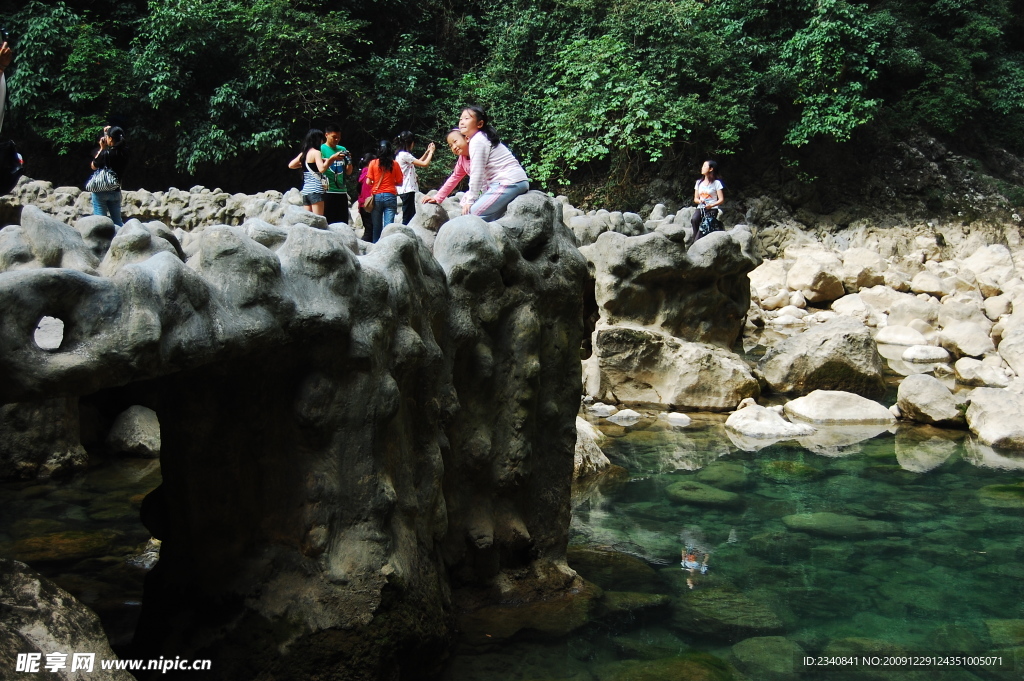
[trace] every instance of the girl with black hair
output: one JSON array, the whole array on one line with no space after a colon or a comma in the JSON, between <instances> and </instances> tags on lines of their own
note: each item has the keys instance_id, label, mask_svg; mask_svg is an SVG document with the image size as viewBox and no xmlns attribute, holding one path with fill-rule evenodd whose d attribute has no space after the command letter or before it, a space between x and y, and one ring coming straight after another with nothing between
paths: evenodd
<instances>
[{"instance_id":1,"label":"girl with black hair","mask_svg":"<svg viewBox=\"0 0 1024 681\"><path fill-rule=\"evenodd\" d=\"M399 133L394 140L394 145L397 151L395 159L399 164L403 175L403 181L397 191L402 203L402 224L408 225L416 213L415 200L415 195L419 190L416 168L429 166L435 150L435 146L432 142L428 144L425 153L418 159L411 153L415 145L415 137L412 132L407 130Z\"/></svg>"},{"instance_id":2,"label":"girl with black hair","mask_svg":"<svg viewBox=\"0 0 1024 681\"><path fill-rule=\"evenodd\" d=\"M128 161L128 156L125 140L125 134L121 127L114 126L106 126L99 140L99 149L91 162L91 169L96 170L103 168L107 168L114 172L118 180L118 187L112 190L92 192L93 215L108 215L117 227L122 227L123 223L121 212L122 201L121 186L123 179L123 173Z\"/></svg>"},{"instance_id":3,"label":"girl with black hair","mask_svg":"<svg viewBox=\"0 0 1024 681\"><path fill-rule=\"evenodd\" d=\"M721 214L719 207L724 201L724 186L718 174L718 165L715 161L709 160L704 162L701 169L702 177L696 183L694 189L694 202L698 207L691 219L691 226L693 230L693 239L691 243L722 227L717 217Z\"/></svg>"},{"instance_id":4,"label":"girl with black hair","mask_svg":"<svg viewBox=\"0 0 1024 681\"><path fill-rule=\"evenodd\" d=\"M296 169L304 168L301 192L305 208L317 215L324 215L325 209L325 195L328 189L323 185L326 180L323 174L336 160L343 158L344 152L340 151L325 159L321 151L321 146L326 143L326 134L320 129L310 129L305 138L302 151L288 164L289 168Z\"/></svg>"},{"instance_id":5,"label":"girl with black hair","mask_svg":"<svg viewBox=\"0 0 1024 681\"><path fill-rule=\"evenodd\" d=\"M479 106L468 105L463 109L458 128L469 141L470 175L469 189L462 200L463 215L472 213L489 222L502 217L511 201L529 190L529 180L523 168L505 145L501 143L497 132L490 123L487 115Z\"/></svg>"},{"instance_id":6,"label":"girl with black hair","mask_svg":"<svg viewBox=\"0 0 1024 681\"><path fill-rule=\"evenodd\" d=\"M374 200L372 212L373 232L373 243L378 241L384 228L394 221L397 211L397 191L403 180L402 170L395 161L395 154L392 145L386 140L381 140L378 146L377 156L368 166L366 182L370 187Z\"/></svg>"}]
</instances>

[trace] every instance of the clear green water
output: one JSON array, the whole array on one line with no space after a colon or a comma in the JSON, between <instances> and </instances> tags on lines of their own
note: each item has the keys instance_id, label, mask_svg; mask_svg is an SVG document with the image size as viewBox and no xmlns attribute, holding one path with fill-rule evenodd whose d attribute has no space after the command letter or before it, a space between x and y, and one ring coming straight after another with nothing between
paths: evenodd
<instances>
[{"instance_id":1,"label":"clear green water","mask_svg":"<svg viewBox=\"0 0 1024 681\"><path fill-rule=\"evenodd\" d=\"M576 497L570 547L607 547L640 559L632 567L610 560L604 570L590 562L573 566L605 589L666 594L670 603L626 618L598 620L558 641L520 639L488 650L464 650L450 663L449 681L551 679L602 681L633 679L1024 679L1024 664L1012 660L1024 643L1024 489L1024 462L975 446L967 433L908 426L847 445L854 436L775 444L753 452L736 447L724 429L724 417L699 414L687 429L674 429L649 418L628 429L593 419L610 437L601 445L611 460L629 471L628 480L585 491ZM860 666L824 669L804 668L801 656L875 656L980 654L1002 656L1002 667L945 668ZM737 496L703 494L727 505L705 505L670 499L670 486L696 480ZM684 572L678 562L685 543L698 544L710 554L707 575Z\"/></svg>"},{"instance_id":2,"label":"clear green water","mask_svg":"<svg viewBox=\"0 0 1024 681\"><path fill-rule=\"evenodd\" d=\"M142 584L146 571L141 558L150 536L138 517L143 496L160 484L159 460L115 459L90 469L68 481L9 483L0 484L0 557L21 560L52 580L98 613L116 652L130 642L141 607Z\"/></svg>"},{"instance_id":3,"label":"clear green water","mask_svg":"<svg viewBox=\"0 0 1024 681\"><path fill-rule=\"evenodd\" d=\"M599 616L567 636L554 639L527 632L483 648L460 647L445 669L445 681L575 680L582 681L764 679L1023 679L1024 662L1014 650L1024 647L1024 521L1024 458L1012 458L972 444L969 434L910 426L854 443L856 435L776 444L752 452L730 439L719 415L697 415L689 428L674 429L648 418L629 429L594 420L609 437L601 445L614 463L628 470L628 477L576 491L569 563L608 592L639 592L666 602L625 614ZM158 463L124 458L104 464L68 482L0 484L0 556L24 560L98 611L116 647L127 643L138 612L144 569L133 563L150 537L137 518L142 495L160 483ZM825 655L891 656L976 654L1003 656L1002 668L848 667L808 670L799 660ZM694 481L734 494L717 497L726 505L704 505L671 499L669 487ZM682 571L679 552L688 541L710 554L706 576Z\"/></svg>"}]
</instances>

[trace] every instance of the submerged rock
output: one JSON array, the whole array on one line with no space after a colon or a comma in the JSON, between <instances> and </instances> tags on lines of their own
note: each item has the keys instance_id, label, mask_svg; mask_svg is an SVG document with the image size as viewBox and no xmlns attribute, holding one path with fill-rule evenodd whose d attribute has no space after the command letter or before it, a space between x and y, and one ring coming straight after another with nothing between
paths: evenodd
<instances>
[{"instance_id":1,"label":"submerged rock","mask_svg":"<svg viewBox=\"0 0 1024 681\"><path fill-rule=\"evenodd\" d=\"M742 497L735 493L726 491L692 480L688 480L667 486L664 493L673 501L677 503L704 506L717 506L732 507L743 505Z\"/></svg>"},{"instance_id":2,"label":"submerged rock","mask_svg":"<svg viewBox=\"0 0 1024 681\"><path fill-rule=\"evenodd\" d=\"M688 652L677 656L666 657L662 659L641 661L635 660L620 661L601 664L594 669L595 681L664 681L668 679L677 679L689 681L734 681L736 677L729 665L718 658L704 652Z\"/></svg>"},{"instance_id":3,"label":"submerged rock","mask_svg":"<svg viewBox=\"0 0 1024 681\"><path fill-rule=\"evenodd\" d=\"M657 582L657 573L644 561L634 556L608 548L572 546L567 550L566 557L567 563L585 579L604 589L616 589L622 591L644 592L651 591Z\"/></svg>"},{"instance_id":4,"label":"submerged rock","mask_svg":"<svg viewBox=\"0 0 1024 681\"><path fill-rule=\"evenodd\" d=\"M799 461L780 460L762 462L761 471L763 475L774 482L783 483L790 483L818 479L824 474L822 470Z\"/></svg>"},{"instance_id":5,"label":"submerged rock","mask_svg":"<svg viewBox=\"0 0 1024 681\"><path fill-rule=\"evenodd\" d=\"M780 633L784 625L776 613L767 605L746 595L727 585L721 585L697 589L675 597L672 602L673 608L673 624L676 628L689 634L736 641L755 636Z\"/></svg>"},{"instance_id":6,"label":"submerged rock","mask_svg":"<svg viewBox=\"0 0 1024 681\"><path fill-rule=\"evenodd\" d=\"M783 517L782 522L789 529L822 536L849 539L862 539L900 534L897 526L892 523L865 519L860 517L829 512L815 512L790 515Z\"/></svg>"},{"instance_id":7,"label":"submerged rock","mask_svg":"<svg viewBox=\"0 0 1024 681\"><path fill-rule=\"evenodd\" d=\"M800 645L782 636L772 636L768 637L753 637L734 644L731 650L731 659L738 669L754 678L769 681L778 681L797 678L797 672L804 672L803 658L805 651Z\"/></svg>"}]
</instances>

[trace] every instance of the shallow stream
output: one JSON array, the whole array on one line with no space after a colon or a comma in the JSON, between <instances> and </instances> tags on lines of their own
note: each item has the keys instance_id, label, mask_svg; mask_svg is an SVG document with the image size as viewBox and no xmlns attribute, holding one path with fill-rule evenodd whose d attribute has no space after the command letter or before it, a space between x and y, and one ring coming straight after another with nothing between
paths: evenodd
<instances>
[{"instance_id":1,"label":"shallow stream","mask_svg":"<svg viewBox=\"0 0 1024 681\"><path fill-rule=\"evenodd\" d=\"M611 460L629 472L603 484L578 489L571 529L570 564L620 602L639 606L600 616L567 636L553 639L523 632L514 639L482 648L461 647L446 667L445 681L510 681L570 679L575 681L825 679L1024 679L1024 462L973 444L968 433L904 425L855 443L861 435L842 433L812 441L776 443L753 452L754 444L729 438L722 415L697 414L685 429L650 418L626 428L596 418L594 422L608 437L601 445ZM160 482L158 462L120 458L67 482L0 484L0 556L24 560L99 612L116 650L128 642L139 608L148 534L137 518L142 496ZM928 660L931 666L804 666L804 658L901 660L909 655ZM936 667L937 657L980 656L999 658L1002 665ZM687 546L708 571L681 569L681 551Z\"/></svg>"},{"instance_id":2,"label":"shallow stream","mask_svg":"<svg viewBox=\"0 0 1024 681\"><path fill-rule=\"evenodd\" d=\"M522 640L486 651L464 651L452 661L447 681L554 679L601 681L647 679L1013 679L1024 679L1024 485L1024 459L1008 458L971 442L966 432L905 425L856 443L853 434L838 432L814 441L777 443L752 452L752 442L730 439L721 416L706 414L681 429L650 418L627 428L592 419L609 436L601 445L613 463L628 469L628 479L581 491L575 500L569 563L606 590L665 594L669 601L631 616L599 620L559 641ZM967 655L1000 658L1001 664L946 667ZM681 568L681 551L688 546L707 571ZM837 667L806 666L804 657L842 663Z\"/></svg>"}]
</instances>

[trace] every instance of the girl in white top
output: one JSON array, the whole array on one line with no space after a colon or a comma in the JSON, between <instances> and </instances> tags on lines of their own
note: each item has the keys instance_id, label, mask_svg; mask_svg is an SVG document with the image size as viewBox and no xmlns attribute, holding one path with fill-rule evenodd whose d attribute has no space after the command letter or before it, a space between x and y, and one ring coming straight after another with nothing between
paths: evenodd
<instances>
[{"instance_id":1,"label":"girl in white top","mask_svg":"<svg viewBox=\"0 0 1024 681\"><path fill-rule=\"evenodd\" d=\"M419 190L416 168L430 166L435 149L435 145L431 142L422 156L418 159L411 153L415 145L415 136L409 131L402 131L394 140L394 145L398 152L395 157L402 172L403 182L398 189L398 195L402 203L402 224L408 225L416 213L414 196Z\"/></svg>"},{"instance_id":2,"label":"girl in white top","mask_svg":"<svg viewBox=\"0 0 1024 681\"><path fill-rule=\"evenodd\" d=\"M478 106L467 106L462 112L459 123L459 130L469 140L470 176L469 188L462 200L462 213L477 215L489 222L502 216L513 199L529 190L529 180L523 168L505 145L501 143L497 132L490 124L486 113Z\"/></svg>"},{"instance_id":3,"label":"girl in white top","mask_svg":"<svg viewBox=\"0 0 1024 681\"><path fill-rule=\"evenodd\" d=\"M693 201L698 207L691 219L691 225L693 229L693 242L705 234L699 234L701 221L708 211L714 211L715 219L717 220L718 207L724 202L724 186L718 176L718 164L714 161L705 161L701 169L702 177L695 184Z\"/></svg>"}]
</instances>

